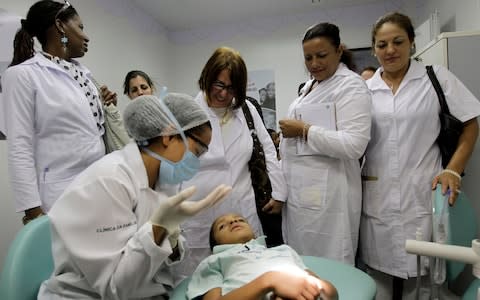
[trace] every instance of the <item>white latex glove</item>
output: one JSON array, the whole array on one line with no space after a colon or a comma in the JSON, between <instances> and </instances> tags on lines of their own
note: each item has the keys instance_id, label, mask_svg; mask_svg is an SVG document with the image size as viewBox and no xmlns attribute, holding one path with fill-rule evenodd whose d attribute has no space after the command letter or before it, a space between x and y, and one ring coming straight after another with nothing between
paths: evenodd
<instances>
[{"instance_id":1,"label":"white latex glove","mask_svg":"<svg viewBox=\"0 0 480 300\"><path fill-rule=\"evenodd\" d=\"M173 249L178 246L178 241L180 234L180 227L177 227L169 236L168 234L168 239L170 243L172 249Z\"/></svg>"},{"instance_id":2,"label":"white latex glove","mask_svg":"<svg viewBox=\"0 0 480 300\"><path fill-rule=\"evenodd\" d=\"M154 225L162 227L166 230L168 235L173 234L178 228L180 224L184 222L187 218L196 214L202 210L215 204L222 200L231 190L231 187L223 184L216 188L207 196L203 199L198 201L184 201L193 195L196 189L194 186L185 189L176 195L169 198L162 202L152 215L150 222Z\"/></svg>"}]
</instances>

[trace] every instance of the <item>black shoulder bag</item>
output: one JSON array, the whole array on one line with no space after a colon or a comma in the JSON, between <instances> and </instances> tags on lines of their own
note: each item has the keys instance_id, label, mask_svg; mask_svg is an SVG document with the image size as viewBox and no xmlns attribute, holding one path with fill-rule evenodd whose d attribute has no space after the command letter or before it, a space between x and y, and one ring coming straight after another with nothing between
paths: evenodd
<instances>
[{"instance_id":1,"label":"black shoulder bag","mask_svg":"<svg viewBox=\"0 0 480 300\"><path fill-rule=\"evenodd\" d=\"M441 129L439 135L436 140L441 152L443 169L444 167L445 169L457 148L459 138L463 131L464 124L451 114L445 99L445 96L436 76L432 66L426 66L427 73L437 94L441 108L441 111L439 115L441 125Z\"/></svg>"},{"instance_id":2,"label":"black shoulder bag","mask_svg":"<svg viewBox=\"0 0 480 300\"><path fill-rule=\"evenodd\" d=\"M261 223L264 234L267 236L266 241L268 247L276 246L283 244L282 231L281 233L282 224L282 219L280 214L268 214L262 211L262 208L268 203L271 198L272 192L272 186L268 174L263 146L257 136L253 119L250 110L245 102L242 107L253 141L253 148L252 155L248 163L253 189L254 190L257 213Z\"/></svg>"}]
</instances>

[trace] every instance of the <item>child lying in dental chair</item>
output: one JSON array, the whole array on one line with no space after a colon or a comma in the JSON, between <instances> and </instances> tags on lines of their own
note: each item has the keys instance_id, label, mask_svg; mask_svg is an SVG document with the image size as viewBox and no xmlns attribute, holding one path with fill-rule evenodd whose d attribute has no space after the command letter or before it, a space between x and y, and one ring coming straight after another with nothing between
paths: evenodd
<instances>
[{"instance_id":1,"label":"child lying in dental chair","mask_svg":"<svg viewBox=\"0 0 480 300\"><path fill-rule=\"evenodd\" d=\"M293 249L286 245L269 248L265 247L265 236L254 239L254 234L250 226L244 218L235 214L226 214L216 219L211 227L210 236L210 246L214 253L202 261L193 274L187 289L187 298L208 300L229 299L247 300L252 299L293 299L312 300L316 299L331 300L339 299L336 288L327 281L319 279L316 275L307 269L301 258Z\"/></svg>"}]
</instances>

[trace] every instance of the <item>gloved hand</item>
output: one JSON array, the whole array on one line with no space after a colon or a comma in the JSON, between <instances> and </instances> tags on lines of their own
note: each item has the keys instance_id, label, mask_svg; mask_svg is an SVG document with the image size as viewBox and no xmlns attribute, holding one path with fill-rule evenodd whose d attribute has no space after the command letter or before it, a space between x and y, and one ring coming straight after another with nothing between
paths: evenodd
<instances>
[{"instance_id":1,"label":"gloved hand","mask_svg":"<svg viewBox=\"0 0 480 300\"><path fill-rule=\"evenodd\" d=\"M178 241L180 234L180 227L177 227L173 232L168 235L168 239L170 243L172 249L173 249L178 246Z\"/></svg>"},{"instance_id":2,"label":"gloved hand","mask_svg":"<svg viewBox=\"0 0 480 300\"><path fill-rule=\"evenodd\" d=\"M162 202L152 215L150 222L154 225L162 227L166 230L168 235L172 235L178 228L180 224L184 222L187 218L196 214L205 208L212 206L220 201L231 191L231 187L223 184L216 188L207 196L203 199L198 201L184 201L193 195L196 189L194 186L185 189L176 195L169 198Z\"/></svg>"}]
</instances>

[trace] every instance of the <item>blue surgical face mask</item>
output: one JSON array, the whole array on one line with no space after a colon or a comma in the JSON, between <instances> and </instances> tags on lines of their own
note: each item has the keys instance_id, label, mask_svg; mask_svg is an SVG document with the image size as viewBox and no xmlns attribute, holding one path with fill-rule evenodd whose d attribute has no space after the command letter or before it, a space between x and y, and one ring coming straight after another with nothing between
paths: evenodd
<instances>
[{"instance_id":1,"label":"blue surgical face mask","mask_svg":"<svg viewBox=\"0 0 480 300\"><path fill-rule=\"evenodd\" d=\"M200 162L198 158L187 148L183 157L179 162L173 162L146 148L141 149L147 154L152 157L160 161L161 161L159 172L159 179L161 183L172 184L177 184L190 179L197 173L200 167Z\"/></svg>"},{"instance_id":2,"label":"blue surgical face mask","mask_svg":"<svg viewBox=\"0 0 480 300\"><path fill-rule=\"evenodd\" d=\"M178 131L185 145L186 150L182 159L178 162L173 162L146 148L141 149L150 156L160 161L161 161L158 179L160 183L173 184L177 184L190 179L197 173L200 167L200 162L197 156L194 155L189 149L188 141L182 128L175 117L162 100L165 96L167 92L166 86L161 91L159 104L162 108L164 113L169 117L169 119Z\"/></svg>"}]
</instances>

